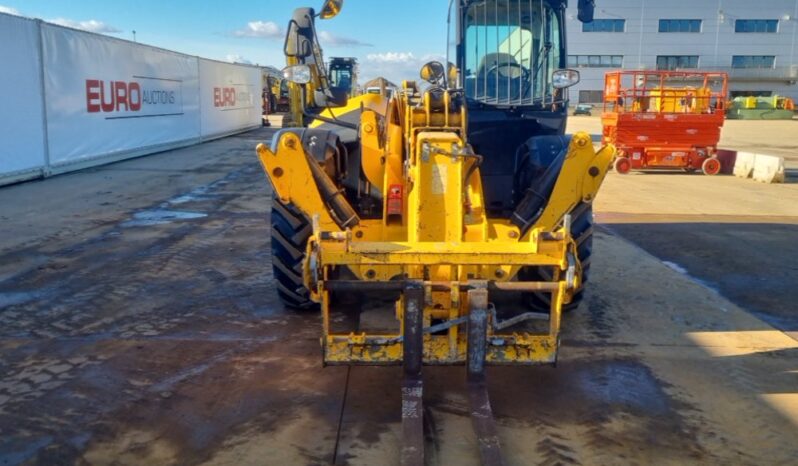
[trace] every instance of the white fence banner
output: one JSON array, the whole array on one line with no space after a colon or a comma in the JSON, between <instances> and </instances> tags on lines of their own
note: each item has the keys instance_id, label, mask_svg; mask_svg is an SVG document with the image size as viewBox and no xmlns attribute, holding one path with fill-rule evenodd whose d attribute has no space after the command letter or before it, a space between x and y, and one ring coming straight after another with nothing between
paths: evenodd
<instances>
[{"instance_id":1,"label":"white fence banner","mask_svg":"<svg viewBox=\"0 0 798 466\"><path fill-rule=\"evenodd\" d=\"M119 158L151 152L199 140L199 82L197 58L117 39L43 23L42 32L47 120L50 162L53 166L76 163L99 157L115 156Z\"/></svg>"},{"instance_id":2,"label":"white fence banner","mask_svg":"<svg viewBox=\"0 0 798 466\"><path fill-rule=\"evenodd\" d=\"M261 72L258 67L237 65L204 59L199 59L201 115L201 133L203 138L219 136L262 125L261 92Z\"/></svg>"},{"instance_id":3,"label":"white fence banner","mask_svg":"<svg viewBox=\"0 0 798 466\"><path fill-rule=\"evenodd\" d=\"M39 24L33 20L4 14L0 14L0 88L4 91L0 104L0 184L40 176L46 164L46 147L45 142L39 34Z\"/></svg>"},{"instance_id":4,"label":"white fence banner","mask_svg":"<svg viewBox=\"0 0 798 466\"><path fill-rule=\"evenodd\" d=\"M208 139L244 131L261 125L261 71L259 67L218 62L114 38L0 13L0 88L5 92L0 107L0 185L26 179L69 171L192 144Z\"/></svg>"}]
</instances>

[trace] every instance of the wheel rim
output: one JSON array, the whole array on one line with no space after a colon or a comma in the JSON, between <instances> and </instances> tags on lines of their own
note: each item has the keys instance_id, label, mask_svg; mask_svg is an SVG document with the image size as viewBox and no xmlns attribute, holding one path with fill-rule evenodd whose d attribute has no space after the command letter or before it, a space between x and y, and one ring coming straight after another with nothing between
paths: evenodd
<instances>
[{"instance_id":1,"label":"wheel rim","mask_svg":"<svg viewBox=\"0 0 798 466\"><path fill-rule=\"evenodd\" d=\"M621 157L616 160L615 165L615 171L621 174L625 174L629 172L631 167L630 161L626 157Z\"/></svg>"},{"instance_id":2,"label":"wheel rim","mask_svg":"<svg viewBox=\"0 0 798 466\"><path fill-rule=\"evenodd\" d=\"M720 163L717 159L711 158L713 159L708 159L704 161L703 166L703 170L706 175L716 175L720 170Z\"/></svg>"}]
</instances>

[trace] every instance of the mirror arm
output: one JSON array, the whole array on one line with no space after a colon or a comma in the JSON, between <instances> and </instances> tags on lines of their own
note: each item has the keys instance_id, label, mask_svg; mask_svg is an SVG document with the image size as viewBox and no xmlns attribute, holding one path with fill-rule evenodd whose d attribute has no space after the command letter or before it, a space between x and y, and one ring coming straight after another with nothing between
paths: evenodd
<instances>
[{"instance_id":1,"label":"mirror arm","mask_svg":"<svg viewBox=\"0 0 798 466\"><path fill-rule=\"evenodd\" d=\"M311 30L313 37L312 52L318 73L318 75L322 90L328 95L329 84L327 75L327 71L324 63L318 36L315 26L315 20L310 20Z\"/></svg>"}]
</instances>

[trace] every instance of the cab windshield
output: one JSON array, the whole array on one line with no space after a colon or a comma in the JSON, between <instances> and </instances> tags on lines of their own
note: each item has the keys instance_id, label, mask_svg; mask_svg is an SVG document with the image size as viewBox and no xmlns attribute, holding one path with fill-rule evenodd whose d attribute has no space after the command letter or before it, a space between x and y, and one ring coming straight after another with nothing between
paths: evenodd
<instances>
[{"instance_id":1,"label":"cab windshield","mask_svg":"<svg viewBox=\"0 0 798 466\"><path fill-rule=\"evenodd\" d=\"M330 81L331 87L340 88L350 90L352 86L352 70L348 66L332 65L330 68Z\"/></svg>"},{"instance_id":2,"label":"cab windshield","mask_svg":"<svg viewBox=\"0 0 798 466\"><path fill-rule=\"evenodd\" d=\"M468 98L490 105L532 105L553 94L551 75L554 70L560 67L561 28L559 15L544 0L474 0L468 2L463 24L464 28L464 88Z\"/></svg>"}]
</instances>

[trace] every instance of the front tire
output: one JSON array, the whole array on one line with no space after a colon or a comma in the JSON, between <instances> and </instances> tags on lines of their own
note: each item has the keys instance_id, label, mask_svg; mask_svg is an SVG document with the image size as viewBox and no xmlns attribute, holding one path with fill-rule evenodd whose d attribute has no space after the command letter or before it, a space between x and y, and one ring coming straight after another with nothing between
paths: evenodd
<instances>
[{"instance_id":1,"label":"front tire","mask_svg":"<svg viewBox=\"0 0 798 466\"><path fill-rule=\"evenodd\" d=\"M271 244L273 273L278 295L282 303L289 308L301 310L316 308L316 304L311 300L309 291L304 285L302 268L306 253L307 242L312 232L312 227L308 220L300 211L290 204L285 204L275 198L272 202L271 221Z\"/></svg>"},{"instance_id":2,"label":"front tire","mask_svg":"<svg viewBox=\"0 0 798 466\"><path fill-rule=\"evenodd\" d=\"M582 267L582 279L579 288L573 292L571 303L563 305L563 311L568 312L577 308L583 299L584 295L584 289L589 277L592 253L594 226L592 208L592 204L581 202L571 213L572 218L571 233L577 245L577 255ZM538 281L552 281L554 277L553 269L545 267L523 267L519 273L519 277L525 280ZM541 312L549 312L551 308L551 293L529 293L528 304L535 310Z\"/></svg>"}]
</instances>

